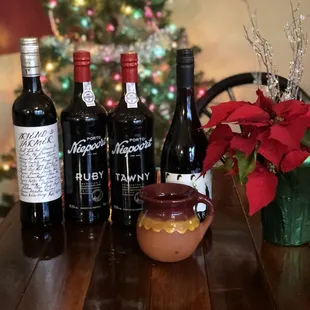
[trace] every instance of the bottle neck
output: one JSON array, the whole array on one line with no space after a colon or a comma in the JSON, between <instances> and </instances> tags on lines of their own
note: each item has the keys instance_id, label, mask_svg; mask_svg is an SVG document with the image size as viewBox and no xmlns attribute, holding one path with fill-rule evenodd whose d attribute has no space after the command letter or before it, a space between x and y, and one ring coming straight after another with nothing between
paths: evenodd
<instances>
[{"instance_id":1,"label":"bottle neck","mask_svg":"<svg viewBox=\"0 0 310 310\"><path fill-rule=\"evenodd\" d=\"M195 103L194 92L194 65L177 65L177 95L175 112L174 117L174 121L182 122L182 123L186 121L187 123L192 122L192 129L196 129L200 127L200 122L198 117Z\"/></svg>"},{"instance_id":2,"label":"bottle neck","mask_svg":"<svg viewBox=\"0 0 310 310\"><path fill-rule=\"evenodd\" d=\"M121 107L132 108L137 108L139 104L138 78L138 73L137 66L130 66L130 62L129 64L123 65L122 66L122 97L119 103Z\"/></svg>"},{"instance_id":3,"label":"bottle neck","mask_svg":"<svg viewBox=\"0 0 310 310\"><path fill-rule=\"evenodd\" d=\"M89 90L91 90L91 80L90 67L86 65L82 66L79 66L75 65L74 68L74 94L77 95L82 95L82 94L85 90L83 84L84 83L88 83L88 84L90 88Z\"/></svg>"},{"instance_id":4,"label":"bottle neck","mask_svg":"<svg viewBox=\"0 0 310 310\"><path fill-rule=\"evenodd\" d=\"M90 67L86 65L82 66L79 66L75 65L74 68L74 79L75 83L77 83L90 82L91 80Z\"/></svg>"},{"instance_id":5,"label":"bottle neck","mask_svg":"<svg viewBox=\"0 0 310 310\"><path fill-rule=\"evenodd\" d=\"M28 77L23 76L23 91L25 92L29 92L34 93L42 91L42 88L40 80L40 76Z\"/></svg>"}]
</instances>

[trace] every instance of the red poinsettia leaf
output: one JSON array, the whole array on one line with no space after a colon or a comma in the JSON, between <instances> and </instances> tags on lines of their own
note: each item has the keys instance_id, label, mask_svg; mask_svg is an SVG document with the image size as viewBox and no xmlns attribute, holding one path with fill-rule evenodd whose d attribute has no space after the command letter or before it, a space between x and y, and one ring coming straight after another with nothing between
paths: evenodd
<instances>
[{"instance_id":1,"label":"red poinsettia leaf","mask_svg":"<svg viewBox=\"0 0 310 310\"><path fill-rule=\"evenodd\" d=\"M288 119L294 118L298 116L304 115L308 112L308 108L305 103L302 102L297 100L287 100L289 101L285 101L275 104L273 104L272 109L277 115L282 117Z\"/></svg>"},{"instance_id":2,"label":"red poinsettia leaf","mask_svg":"<svg viewBox=\"0 0 310 310\"><path fill-rule=\"evenodd\" d=\"M290 132L287 127L282 126L278 124L276 124L272 126L270 130L270 134L269 138L275 139L284 145L286 145L289 147L294 148L298 148L300 144L301 137L299 141L293 138Z\"/></svg>"},{"instance_id":3,"label":"red poinsettia leaf","mask_svg":"<svg viewBox=\"0 0 310 310\"><path fill-rule=\"evenodd\" d=\"M310 124L310 118L307 116L303 115L296 118L294 120L288 121L286 125L285 126L294 140L299 144L302 139L303 138L306 131Z\"/></svg>"},{"instance_id":4,"label":"red poinsettia leaf","mask_svg":"<svg viewBox=\"0 0 310 310\"><path fill-rule=\"evenodd\" d=\"M254 149L256 145L257 141L253 139L244 137L239 134L234 134L234 135L230 142L230 148L238 150L246 154L247 157Z\"/></svg>"},{"instance_id":5,"label":"red poinsettia leaf","mask_svg":"<svg viewBox=\"0 0 310 310\"><path fill-rule=\"evenodd\" d=\"M252 173L248 175L248 180L246 184L246 193L249 203L249 215L252 215L259 211L273 201L274 197L275 197L278 180L276 176L266 168L263 166L258 164L256 169Z\"/></svg>"},{"instance_id":6,"label":"red poinsettia leaf","mask_svg":"<svg viewBox=\"0 0 310 310\"><path fill-rule=\"evenodd\" d=\"M218 140L223 140L230 141L233 136L233 133L229 125L225 124L219 124L221 125L217 125L215 129L212 132L209 138L209 142L211 143Z\"/></svg>"},{"instance_id":7,"label":"red poinsettia leaf","mask_svg":"<svg viewBox=\"0 0 310 310\"><path fill-rule=\"evenodd\" d=\"M284 155L287 151L287 147L278 141L273 139L263 138L258 149L258 153L260 154L277 167L278 167L280 162Z\"/></svg>"},{"instance_id":8,"label":"red poinsettia leaf","mask_svg":"<svg viewBox=\"0 0 310 310\"><path fill-rule=\"evenodd\" d=\"M221 103L221 104L211 107L212 114L210 119L207 124L202 127L204 128L208 128L213 127L226 120L227 117L235 110L241 106L248 103L242 101L238 102L235 102L231 101L229 102Z\"/></svg>"},{"instance_id":9,"label":"red poinsettia leaf","mask_svg":"<svg viewBox=\"0 0 310 310\"><path fill-rule=\"evenodd\" d=\"M255 105L266 111L270 111L273 105L273 101L269 98L265 97L263 93L259 88L256 92L257 96L257 102L256 100Z\"/></svg>"},{"instance_id":10,"label":"red poinsettia leaf","mask_svg":"<svg viewBox=\"0 0 310 310\"><path fill-rule=\"evenodd\" d=\"M226 152L227 148L229 144L229 141L223 140L218 140L211 143L210 143L208 147L206 152L206 156L203 163L203 170L202 174L204 174L214 166Z\"/></svg>"},{"instance_id":11,"label":"red poinsettia leaf","mask_svg":"<svg viewBox=\"0 0 310 310\"><path fill-rule=\"evenodd\" d=\"M241 124L243 123L247 125L259 126L266 125L269 123L269 114L262 110L261 108L251 104L245 104L236 109L227 117L226 122L237 122Z\"/></svg>"},{"instance_id":12,"label":"red poinsettia leaf","mask_svg":"<svg viewBox=\"0 0 310 310\"><path fill-rule=\"evenodd\" d=\"M283 172L288 172L293 170L302 164L310 154L306 151L300 149L296 149L296 150L291 151L286 154L281 162L281 166L280 164L281 170Z\"/></svg>"}]
</instances>

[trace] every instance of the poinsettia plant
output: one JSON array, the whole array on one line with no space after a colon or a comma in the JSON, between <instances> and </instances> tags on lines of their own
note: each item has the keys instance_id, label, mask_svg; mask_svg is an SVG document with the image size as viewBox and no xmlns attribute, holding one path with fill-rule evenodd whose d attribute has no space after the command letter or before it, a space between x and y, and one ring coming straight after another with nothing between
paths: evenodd
<instances>
[{"instance_id":1,"label":"poinsettia plant","mask_svg":"<svg viewBox=\"0 0 310 310\"><path fill-rule=\"evenodd\" d=\"M301 165L310 154L310 140L309 136L310 130L310 112L309 105L297 100L289 100L276 103L264 96L260 88L257 92L257 99L255 103L240 101L231 101L212 107L212 116L204 128L214 128L209 138L209 144L204 162L204 173L225 155L225 166L231 174L236 174L241 183L246 185L246 193L249 203L249 214L252 215L270 203L275 197L279 174L289 172ZM240 132L232 132L231 124L240 125Z\"/></svg>"}]
</instances>

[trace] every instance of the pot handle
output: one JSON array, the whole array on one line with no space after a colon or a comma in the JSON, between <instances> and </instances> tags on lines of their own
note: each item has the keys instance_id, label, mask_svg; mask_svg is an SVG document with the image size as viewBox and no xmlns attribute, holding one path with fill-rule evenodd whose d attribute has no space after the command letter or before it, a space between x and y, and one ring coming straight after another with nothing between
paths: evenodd
<instances>
[{"instance_id":1,"label":"pot handle","mask_svg":"<svg viewBox=\"0 0 310 310\"><path fill-rule=\"evenodd\" d=\"M206 217L201 224L203 227L205 231L204 232L206 231L212 222L213 221L214 213L214 207L212 202L210 198L209 197L198 192L197 198L197 202L205 204L207 208L207 215ZM197 209L197 204L196 207Z\"/></svg>"}]
</instances>

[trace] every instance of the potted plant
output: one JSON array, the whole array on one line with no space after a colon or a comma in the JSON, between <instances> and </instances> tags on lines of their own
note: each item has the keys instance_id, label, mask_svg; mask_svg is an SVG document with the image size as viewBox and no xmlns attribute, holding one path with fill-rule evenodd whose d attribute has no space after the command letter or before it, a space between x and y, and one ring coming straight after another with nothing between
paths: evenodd
<instances>
[{"instance_id":1,"label":"potted plant","mask_svg":"<svg viewBox=\"0 0 310 310\"><path fill-rule=\"evenodd\" d=\"M303 69L302 60L305 54L307 43L307 39L302 30L303 15L298 15L298 9L292 9L293 17L293 23L286 26L286 33L295 56L291 63L287 87L283 93L280 92L276 72L272 58L272 49L268 42L262 37L252 18L252 39L246 31L246 37L253 47L259 59L266 67L269 76L265 91L268 96L264 95L261 85L257 91L257 100L253 103L241 101L231 101L212 107L212 117L204 127L213 129L209 137L209 143L204 164L204 171L208 170L221 158L225 155L225 166L231 173L236 175L241 184L245 184L247 197L249 202L249 215L261 211L263 233L264 239L273 243L284 245L299 245L310 241L310 170L306 161L310 154L310 106L297 100L299 86ZM231 124L240 126L240 132L233 132Z\"/></svg>"}]
</instances>

